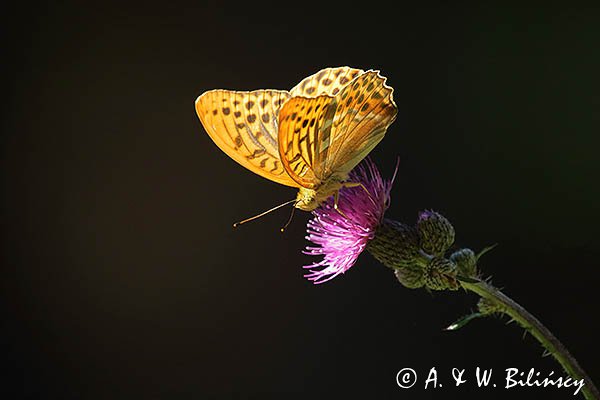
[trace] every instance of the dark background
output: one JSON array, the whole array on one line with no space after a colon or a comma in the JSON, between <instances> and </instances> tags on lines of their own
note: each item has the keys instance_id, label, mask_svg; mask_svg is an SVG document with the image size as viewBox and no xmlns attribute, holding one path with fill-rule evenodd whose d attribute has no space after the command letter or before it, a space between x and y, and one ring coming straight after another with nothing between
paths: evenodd
<instances>
[{"instance_id":1,"label":"dark background","mask_svg":"<svg viewBox=\"0 0 600 400\"><path fill-rule=\"evenodd\" d=\"M573 398L571 389L475 389L473 381L457 389L450 387L449 368L494 368L499 380L505 368L516 367L560 374L560 367L515 325L499 319L479 320L453 334L441 329L473 308L477 297L463 292L435 294L402 288L389 271L365 253L348 273L318 287L303 279L301 267L312 260L301 253L308 214L298 213L288 232L278 232L289 213L283 210L234 231L230 224L296 196L292 189L268 182L235 164L209 140L195 114L193 102L206 89L288 88L323 67L344 65L380 69L394 88L399 117L372 155L386 176L391 176L397 155L401 164L388 217L413 223L419 210L433 208L451 219L457 231L457 245L479 249L496 241L500 245L482 260L482 269L541 320L565 343L596 383L600 383L600 348L597 343L600 203L598 152L600 125L600 10L592 8L471 8L387 6L369 1L362 4L285 2L271 5L194 2L63 4L53 6L28 2L20 8L2 11L4 79L1 150L2 213L0 335L3 398L169 399L192 398L302 397L449 398ZM411 390L396 387L395 373L406 366L418 370L422 380ZM435 365L445 388L423 391L424 372Z\"/></svg>"}]
</instances>

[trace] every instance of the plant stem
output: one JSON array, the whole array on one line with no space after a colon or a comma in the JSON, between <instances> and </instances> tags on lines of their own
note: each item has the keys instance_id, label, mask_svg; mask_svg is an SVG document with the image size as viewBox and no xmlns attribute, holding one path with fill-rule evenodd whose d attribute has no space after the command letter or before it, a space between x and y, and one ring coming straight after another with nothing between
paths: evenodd
<instances>
[{"instance_id":1,"label":"plant stem","mask_svg":"<svg viewBox=\"0 0 600 400\"><path fill-rule=\"evenodd\" d=\"M581 391L587 400L600 400L600 393L584 370L580 367L576 360L559 340L536 318L520 305L493 286L485 282L481 281L475 283L460 281L463 287L500 306L500 311L508 315L534 336L553 356L557 360L572 379L577 380L583 379L585 383Z\"/></svg>"}]
</instances>

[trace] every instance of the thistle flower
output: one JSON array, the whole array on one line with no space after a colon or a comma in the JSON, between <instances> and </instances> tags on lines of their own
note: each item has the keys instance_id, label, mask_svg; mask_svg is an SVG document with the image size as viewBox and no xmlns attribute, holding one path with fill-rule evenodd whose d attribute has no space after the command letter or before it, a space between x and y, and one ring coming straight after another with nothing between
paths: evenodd
<instances>
[{"instance_id":1,"label":"thistle flower","mask_svg":"<svg viewBox=\"0 0 600 400\"><path fill-rule=\"evenodd\" d=\"M348 180L359 185L340 189L337 211L334 206L334 199L330 199L313 212L313 218L307 224L307 239L315 245L307 246L304 253L310 255L324 256L320 261L304 267L310 271L304 276L316 284L325 282L348 270L355 264L360 254L366 249L381 263L394 270L397 278L405 287L415 289L423 286L432 290L454 290L458 288L456 263L442 256L454 240L454 229L448 220L437 212L425 211L420 213L416 226L411 226L392 220L384 219L384 215L390 203L390 192L397 170L391 180L384 180L371 159L367 159L350 173Z\"/></svg>"},{"instance_id":2,"label":"thistle flower","mask_svg":"<svg viewBox=\"0 0 600 400\"><path fill-rule=\"evenodd\" d=\"M459 249L446 256L455 239L455 232L451 223L439 213L432 211L421 211L414 226L383 218L390 203L390 192L396 173L391 180L384 180L371 160L367 159L350 173L348 181L360 185L342 188L339 193L338 210L334 209L334 200L330 198L326 203L313 211L313 218L308 222L306 238L315 245L306 247L304 254L323 256L322 260L304 267L310 270L304 276L316 284L326 282L343 273L353 266L362 252L366 249L380 262L393 270L397 280L405 287L411 289L424 288L429 291L456 290L461 287L481 296L477 311L448 326L447 330L457 330L476 318L497 314L505 314L518 323L529 332L556 358L573 380L579 380L586 399L600 399L600 394L588 376L573 357L551 332L521 306L482 278L477 264L480 257L495 246L489 246L476 254L468 248Z\"/></svg>"},{"instance_id":3,"label":"thistle flower","mask_svg":"<svg viewBox=\"0 0 600 400\"><path fill-rule=\"evenodd\" d=\"M328 281L345 272L354 265L359 255L364 251L368 244L375 236L377 230L383 220L384 215L390 203L390 193L396 173L391 180L384 180L375 165L370 159L366 159L349 174L348 181L361 184L361 186L345 187L339 191L338 206L339 211L334 208L334 199L331 198L313 212L313 218L308 222L306 239L312 242L315 246L307 246L304 253L310 255L323 256L323 260L303 267L310 271L303 276L317 284Z\"/></svg>"}]
</instances>

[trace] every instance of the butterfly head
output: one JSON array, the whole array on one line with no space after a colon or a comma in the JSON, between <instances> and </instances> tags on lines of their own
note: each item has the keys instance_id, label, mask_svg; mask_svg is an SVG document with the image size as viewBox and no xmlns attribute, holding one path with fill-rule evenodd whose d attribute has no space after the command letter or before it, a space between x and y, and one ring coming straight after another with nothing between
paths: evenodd
<instances>
[{"instance_id":1,"label":"butterfly head","mask_svg":"<svg viewBox=\"0 0 600 400\"><path fill-rule=\"evenodd\" d=\"M310 189L301 187L298 192L294 206L299 209L305 211L312 211L317 208L319 204L316 199L317 199L317 193L314 189Z\"/></svg>"}]
</instances>

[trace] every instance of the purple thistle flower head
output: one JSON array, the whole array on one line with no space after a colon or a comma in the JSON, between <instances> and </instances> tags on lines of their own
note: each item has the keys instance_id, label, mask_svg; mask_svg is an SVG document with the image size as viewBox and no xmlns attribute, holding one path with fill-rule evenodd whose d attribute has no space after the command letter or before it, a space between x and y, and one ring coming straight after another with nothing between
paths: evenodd
<instances>
[{"instance_id":1,"label":"purple thistle flower head","mask_svg":"<svg viewBox=\"0 0 600 400\"><path fill-rule=\"evenodd\" d=\"M334 198L330 198L313 212L313 218L308 222L306 239L315 244L306 247L304 253L309 255L324 256L321 261L302 267L310 270L303 276L317 284L323 283L346 271L354 265L358 257L366 247L369 241L373 239L378 228L390 203L390 193L396 173L391 180L384 180L373 162L369 159L365 159L361 164L351 171L347 181L351 183L359 183L363 186L345 187L339 191L338 206L339 211L334 208Z\"/></svg>"},{"instance_id":2,"label":"purple thistle flower head","mask_svg":"<svg viewBox=\"0 0 600 400\"><path fill-rule=\"evenodd\" d=\"M436 213L432 212L434 211L425 210L423 211L421 211L418 215L418 222L422 222L436 216Z\"/></svg>"}]
</instances>

